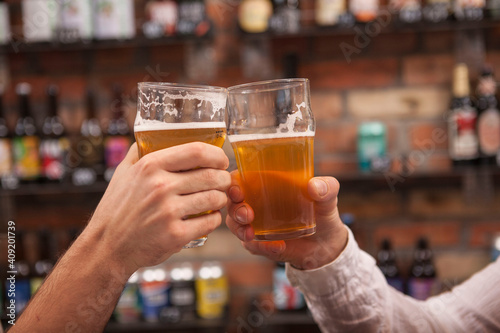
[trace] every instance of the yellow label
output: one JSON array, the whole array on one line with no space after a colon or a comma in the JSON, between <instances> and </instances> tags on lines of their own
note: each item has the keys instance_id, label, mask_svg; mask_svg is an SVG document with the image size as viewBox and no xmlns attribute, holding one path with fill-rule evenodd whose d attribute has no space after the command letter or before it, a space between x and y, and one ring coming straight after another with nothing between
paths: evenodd
<instances>
[{"instance_id":1,"label":"yellow label","mask_svg":"<svg viewBox=\"0 0 500 333\"><path fill-rule=\"evenodd\" d=\"M205 319L220 318L224 316L224 308L228 301L228 283L226 277L221 277L216 279L200 279L196 280L197 306L197 312L200 317Z\"/></svg>"}]
</instances>

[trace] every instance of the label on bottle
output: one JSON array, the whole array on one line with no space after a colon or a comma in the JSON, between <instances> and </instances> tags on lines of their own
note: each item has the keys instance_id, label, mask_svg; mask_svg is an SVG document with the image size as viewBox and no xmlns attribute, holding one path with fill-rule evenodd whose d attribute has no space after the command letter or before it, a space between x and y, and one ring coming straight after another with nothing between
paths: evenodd
<instances>
[{"instance_id":1,"label":"label on bottle","mask_svg":"<svg viewBox=\"0 0 500 333\"><path fill-rule=\"evenodd\" d=\"M11 37L10 25L8 7L7 3L3 2L1 3L0 4L0 45L2 44L6 44L10 41Z\"/></svg>"},{"instance_id":2,"label":"label on bottle","mask_svg":"<svg viewBox=\"0 0 500 333\"><path fill-rule=\"evenodd\" d=\"M168 294L169 284L165 281L155 281L151 282L144 282L140 284L139 289L141 297L143 304L143 316L146 321L151 322L158 322L160 313L163 308L168 306Z\"/></svg>"},{"instance_id":3,"label":"label on bottle","mask_svg":"<svg viewBox=\"0 0 500 333\"><path fill-rule=\"evenodd\" d=\"M17 137L13 139L14 170L16 174L20 179L31 180L40 176L41 171L39 157L39 138L35 136L26 136L22 137Z\"/></svg>"},{"instance_id":4,"label":"label on bottle","mask_svg":"<svg viewBox=\"0 0 500 333\"><path fill-rule=\"evenodd\" d=\"M50 41L54 39L55 31L59 15L59 8L57 0L23 0L22 3L23 25L23 31L24 39L28 42L37 42Z\"/></svg>"},{"instance_id":5,"label":"label on bottle","mask_svg":"<svg viewBox=\"0 0 500 333\"><path fill-rule=\"evenodd\" d=\"M377 16L379 9L379 0L353 0L349 2L349 7L352 14L353 14L357 21L362 22L368 22L374 20Z\"/></svg>"},{"instance_id":6,"label":"label on bottle","mask_svg":"<svg viewBox=\"0 0 500 333\"><path fill-rule=\"evenodd\" d=\"M303 294L297 289L292 286L289 281L286 275L284 266L282 269L281 267L274 270L273 279L273 298L276 309L281 310L297 310L302 308L305 306L305 302Z\"/></svg>"},{"instance_id":7,"label":"label on bottle","mask_svg":"<svg viewBox=\"0 0 500 333\"><path fill-rule=\"evenodd\" d=\"M65 0L60 3L60 15L59 30L60 28L59 36L62 42L69 41L67 42L75 41L79 39L92 39L92 5L91 0Z\"/></svg>"},{"instance_id":8,"label":"label on bottle","mask_svg":"<svg viewBox=\"0 0 500 333\"><path fill-rule=\"evenodd\" d=\"M240 4L238 17L240 26L244 31L251 33L258 33L266 31L268 28L268 23L273 11L271 1L267 0L245 0Z\"/></svg>"},{"instance_id":9,"label":"label on bottle","mask_svg":"<svg viewBox=\"0 0 500 333\"><path fill-rule=\"evenodd\" d=\"M320 0L316 2L316 8L315 12L316 24L324 26L334 25L338 23L340 17L346 10L346 5L345 0Z\"/></svg>"},{"instance_id":10,"label":"label on bottle","mask_svg":"<svg viewBox=\"0 0 500 333\"><path fill-rule=\"evenodd\" d=\"M410 278L408 285L408 294L412 297L418 300L425 300L432 295L433 290L434 286L435 280L434 278Z\"/></svg>"},{"instance_id":11,"label":"label on bottle","mask_svg":"<svg viewBox=\"0 0 500 333\"><path fill-rule=\"evenodd\" d=\"M216 279L196 279L197 309L197 314L202 318L209 319L216 318L220 318L224 316L225 305L227 304L228 298L228 283L225 276L222 276Z\"/></svg>"},{"instance_id":12,"label":"label on bottle","mask_svg":"<svg viewBox=\"0 0 500 333\"><path fill-rule=\"evenodd\" d=\"M95 0L95 6L96 10L95 15L95 37L98 39L127 39L135 37L135 32L134 4L132 0Z\"/></svg>"},{"instance_id":13,"label":"label on bottle","mask_svg":"<svg viewBox=\"0 0 500 333\"><path fill-rule=\"evenodd\" d=\"M493 109L488 109L479 115L477 127L478 133L479 146L481 153L490 156L495 156L500 150L500 114L499 110Z\"/></svg>"},{"instance_id":14,"label":"label on bottle","mask_svg":"<svg viewBox=\"0 0 500 333\"><path fill-rule=\"evenodd\" d=\"M131 143L129 138L124 136L111 136L106 138L104 143L105 149L105 160L107 168L116 168L119 164L125 157L127 153Z\"/></svg>"},{"instance_id":15,"label":"label on bottle","mask_svg":"<svg viewBox=\"0 0 500 333\"><path fill-rule=\"evenodd\" d=\"M67 152L69 148L69 141L65 138L61 138L57 139L46 139L41 141L40 148L40 158L42 166L42 175L46 178L50 180L61 180L64 176L66 172L64 162L65 157Z\"/></svg>"},{"instance_id":16,"label":"label on bottle","mask_svg":"<svg viewBox=\"0 0 500 333\"><path fill-rule=\"evenodd\" d=\"M466 108L461 109L452 110L452 115L449 120L450 157L455 160L468 160L476 158L478 154L478 142L476 134L476 114L472 109Z\"/></svg>"},{"instance_id":17,"label":"label on bottle","mask_svg":"<svg viewBox=\"0 0 500 333\"><path fill-rule=\"evenodd\" d=\"M118 322L122 323L126 323L135 322L139 321L140 315L139 291L137 283L127 283L119 299L114 312L116 318Z\"/></svg>"},{"instance_id":18,"label":"label on bottle","mask_svg":"<svg viewBox=\"0 0 500 333\"><path fill-rule=\"evenodd\" d=\"M10 140L8 139L2 138L4 139L0 139L0 177L2 177L7 176L11 174L13 170L12 151L12 144Z\"/></svg>"}]
</instances>

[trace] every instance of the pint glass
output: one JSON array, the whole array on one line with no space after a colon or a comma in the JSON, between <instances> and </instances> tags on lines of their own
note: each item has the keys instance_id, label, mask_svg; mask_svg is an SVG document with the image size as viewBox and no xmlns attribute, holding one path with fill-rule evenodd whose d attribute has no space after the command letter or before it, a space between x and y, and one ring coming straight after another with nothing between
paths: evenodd
<instances>
[{"instance_id":1,"label":"pint glass","mask_svg":"<svg viewBox=\"0 0 500 333\"><path fill-rule=\"evenodd\" d=\"M144 82L138 84L138 91L137 114L134 125L134 132L138 147L140 157L157 150L191 142L199 141L222 147L226 136L225 112L227 96L226 88L196 85L187 85L168 83L152 83ZM208 237L204 236L187 244L183 248L190 248L202 246ZM198 216L194 215L187 218Z\"/></svg>"},{"instance_id":2,"label":"pint glass","mask_svg":"<svg viewBox=\"0 0 500 333\"><path fill-rule=\"evenodd\" d=\"M316 230L313 202L308 196L307 183L314 176L313 145L315 130L315 122L310 106L309 80L305 79L283 79L245 84L228 88L228 138L233 148L240 176L241 185L245 195L245 201L253 208L255 217L252 223L256 240L283 240L312 235Z\"/></svg>"}]
</instances>

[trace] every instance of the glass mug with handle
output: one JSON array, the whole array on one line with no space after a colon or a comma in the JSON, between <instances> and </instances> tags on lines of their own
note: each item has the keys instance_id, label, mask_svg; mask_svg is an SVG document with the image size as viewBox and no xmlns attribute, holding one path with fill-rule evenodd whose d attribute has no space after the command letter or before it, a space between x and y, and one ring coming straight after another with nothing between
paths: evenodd
<instances>
[{"instance_id":1,"label":"glass mug with handle","mask_svg":"<svg viewBox=\"0 0 500 333\"><path fill-rule=\"evenodd\" d=\"M244 84L228 88L228 138L233 148L240 176L240 180L246 202L253 208L255 217L252 224L255 234L255 240L284 240L313 235L316 230L313 201L308 194L307 183L314 175L314 162L313 157L315 122L310 106L310 94L309 81L305 79L281 79Z\"/></svg>"},{"instance_id":2,"label":"glass mug with handle","mask_svg":"<svg viewBox=\"0 0 500 333\"><path fill-rule=\"evenodd\" d=\"M200 141L220 147L224 144L226 133L225 113L227 96L226 88L198 85L190 85L170 83L160 83L140 82L138 86L137 114L134 125L134 133L138 146L140 157L157 150L191 142ZM183 248L192 248L201 246L208 240L206 235L187 244ZM187 217L187 219L211 212L206 212Z\"/></svg>"}]
</instances>

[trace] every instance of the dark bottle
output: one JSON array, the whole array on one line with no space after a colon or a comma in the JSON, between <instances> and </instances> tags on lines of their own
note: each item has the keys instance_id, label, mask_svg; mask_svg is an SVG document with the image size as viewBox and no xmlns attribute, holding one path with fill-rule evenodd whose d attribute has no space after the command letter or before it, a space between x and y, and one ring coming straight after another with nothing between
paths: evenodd
<instances>
[{"instance_id":1,"label":"dark bottle","mask_svg":"<svg viewBox=\"0 0 500 333\"><path fill-rule=\"evenodd\" d=\"M43 180L48 181L53 181L62 182L67 174L65 161L69 147L69 142L65 134L65 128L58 114L58 96L59 90L56 85L50 85L47 89L47 110L42 127L42 137L40 145L40 158Z\"/></svg>"},{"instance_id":2,"label":"dark bottle","mask_svg":"<svg viewBox=\"0 0 500 333\"><path fill-rule=\"evenodd\" d=\"M34 263L32 267L31 272L32 272L30 282L31 294L34 295L52 269L54 264L53 262L52 249L51 233L46 229L41 229L38 234L38 252L37 250L38 257Z\"/></svg>"},{"instance_id":3,"label":"dark bottle","mask_svg":"<svg viewBox=\"0 0 500 333\"><path fill-rule=\"evenodd\" d=\"M96 115L96 107L94 93L88 89L86 99L86 106L87 112L86 117L81 126L80 133L72 151L72 166L73 170L72 179L73 184L78 185L90 185L103 177L104 171L104 155L103 142L104 140L100 122Z\"/></svg>"},{"instance_id":4,"label":"dark bottle","mask_svg":"<svg viewBox=\"0 0 500 333\"><path fill-rule=\"evenodd\" d=\"M448 20L450 16L451 9L451 5L452 1L450 0L427 0L423 8L423 16L425 20L436 23Z\"/></svg>"},{"instance_id":5,"label":"dark bottle","mask_svg":"<svg viewBox=\"0 0 500 333\"><path fill-rule=\"evenodd\" d=\"M276 309L283 311L300 310L304 310L306 306L305 300L303 294L297 289L292 286L288 279L286 275L285 268L285 263L281 262L277 262L274 269L273 276L273 301Z\"/></svg>"},{"instance_id":6,"label":"dark bottle","mask_svg":"<svg viewBox=\"0 0 500 333\"><path fill-rule=\"evenodd\" d=\"M0 178L2 181L2 185L4 184L4 180L12 175L13 171L12 144L12 136L5 118L5 113L3 101L3 93L0 89Z\"/></svg>"},{"instance_id":7,"label":"dark bottle","mask_svg":"<svg viewBox=\"0 0 500 333\"><path fill-rule=\"evenodd\" d=\"M477 127L477 132L479 148L479 160L481 165L493 166L497 164L500 157L500 113L496 96L496 83L493 71L491 67L487 66L483 70L478 82L476 107L478 112Z\"/></svg>"},{"instance_id":8,"label":"dark bottle","mask_svg":"<svg viewBox=\"0 0 500 333\"><path fill-rule=\"evenodd\" d=\"M391 8L395 11L399 21L403 23L413 23L421 21L422 17L422 5L421 0L405 0L401 1L397 0L391 0L389 3Z\"/></svg>"},{"instance_id":9,"label":"dark bottle","mask_svg":"<svg viewBox=\"0 0 500 333\"><path fill-rule=\"evenodd\" d=\"M429 247L427 239L421 238L417 241L417 246L414 252L413 262L410 271L410 276L408 282L408 294L416 299L424 300L433 295L436 287L436 272L433 260L433 254Z\"/></svg>"},{"instance_id":10,"label":"dark bottle","mask_svg":"<svg viewBox=\"0 0 500 333\"><path fill-rule=\"evenodd\" d=\"M38 180L41 175L41 168L39 158L39 150L40 140L34 118L32 113L30 101L31 86L26 83L21 83L16 86L16 91L19 101L19 117L16 124L15 131L15 136L13 140L14 172L21 182L26 182Z\"/></svg>"},{"instance_id":11,"label":"dark bottle","mask_svg":"<svg viewBox=\"0 0 500 333\"><path fill-rule=\"evenodd\" d=\"M467 20L470 21L478 21L483 19L486 4L485 0L470 1L466 0L455 0L453 3L453 14L455 19L461 21Z\"/></svg>"},{"instance_id":12,"label":"dark bottle","mask_svg":"<svg viewBox=\"0 0 500 333\"><path fill-rule=\"evenodd\" d=\"M270 27L271 30L277 33L286 33L291 34L299 32L301 26L300 19L301 13L299 7L298 0L273 0L274 8L274 12L269 21Z\"/></svg>"},{"instance_id":13,"label":"dark bottle","mask_svg":"<svg viewBox=\"0 0 500 333\"><path fill-rule=\"evenodd\" d=\"M393 250L391 242L387 239L384 239L381 244L381 248L377 254L377 264L380 269L386 278L388 284L401 292L404 292L404 283L397 264L395 251Z\"/></svg>"},{"instance_id":14,"label":"dark bottle","mask_svg":"<svg viewBox=\"0 0 500 333\"><path fill-rule=\"evenodd\" d=\"M115 169L118 165L125 157L131 144L131 133L128 122L125 116L124 108L122 98L122 89L119 85L115 85L113 89L114 91L114 99L111 105L111 118L108 125L106 136L104 143L105 161L106 170L105 171L104 177L106 181L110 181Z\"/></svg>"},{"instance_id":15,"label":"dark bottle","mask_svg":"<svg viewBox=\"0 0 500 333\"><path fill-rule=\"evenodd\" d=\"M170 272L170 282L169 297L170 307L160 313L160 321L173 322L183 320L191 320L195 317L196 305L195 274L193 267L190 262L184 262L172 268Z\"/></svg>"},{"instance_id":16,"label":"dark bottle","mask_svg":"<svg viewBox=\"0 0 500 333\"><path fill-rule=\"evenodd\" d=\"M16 231L15 237L16 241L13 248L9 247L13 252L9 251L9 258L7 276L5 283L6 288L7 312L11 312L11 306L18 316L24 309L29 301L31 295L30 288L30 267L25 257L24 233L20 231Z\"/></svg>"},{"instance_id":17,"label":"dark bottle","mask_svg":"<svg viewBox=\"0 0 500 333\"><path fill-rule=\"evenodd\" d=\"M476 129L477 112L473 106L470 97L469 79L468 74L468 69L465 64L461 63L456 65L454 72L452 98L450 110L448 114L449 150L450 158L452 159L454 166L460 166L473 165L476 163L478 155L478 143Z\"/></svg>"},{"instance_id":18,"label":"dark bottle","mask_svg":"<svg viewBox=\"0 0 500 333\"><path fill-rule=\"evenodd\" d=\"M207 18L205 4L203 0L180 0L178 3L178 18L176 30L180 35L192 35L201 36L206 35L209 31L211 27L210 21Z\"/></svg>"}]
</instances>

